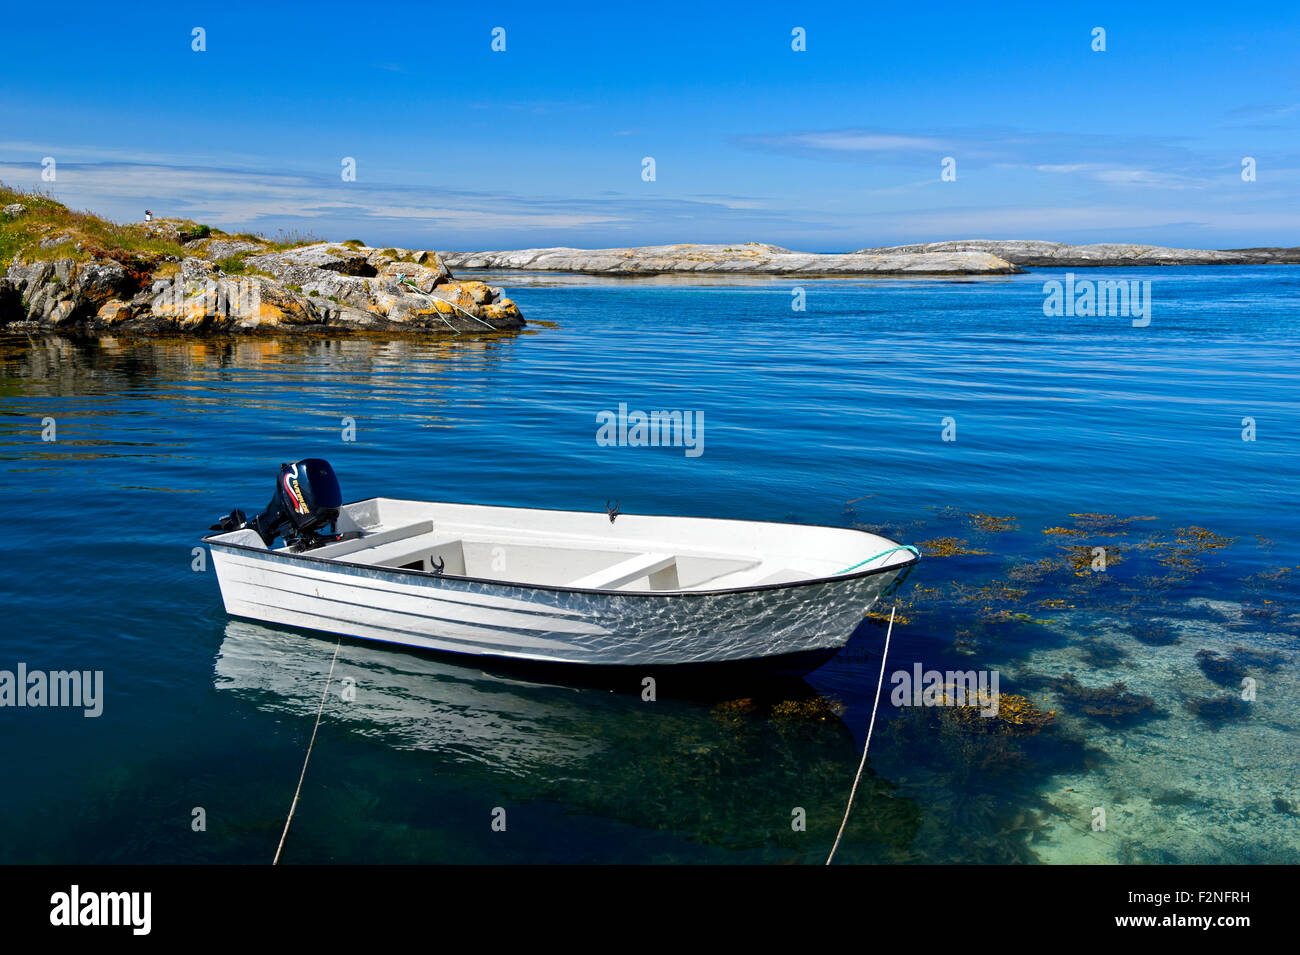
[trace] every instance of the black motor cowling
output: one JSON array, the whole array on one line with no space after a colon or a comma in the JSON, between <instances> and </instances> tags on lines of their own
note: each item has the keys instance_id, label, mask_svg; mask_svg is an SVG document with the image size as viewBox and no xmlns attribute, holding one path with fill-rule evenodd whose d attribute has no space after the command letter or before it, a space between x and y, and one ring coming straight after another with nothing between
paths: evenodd
<instances>
[{"instance_id":1,"label":"black motor cowling","mask_svg":"<svg viewBox=\"0 0 1300 955\"><path fill-rule=\"evenodd\" d=\"M256 530L268 548L278 536L283 536L287 544L298 549L309 548L337 539L334 526L342 503L339 484L332 466L324 459L306 459L295 462L282 464L272 499L263 513L248 520L242 511L236 510L210 529L217 532L248 528ZM328 525L331 531L330 536L319 532Z\"/></svg>"}]
</instances>

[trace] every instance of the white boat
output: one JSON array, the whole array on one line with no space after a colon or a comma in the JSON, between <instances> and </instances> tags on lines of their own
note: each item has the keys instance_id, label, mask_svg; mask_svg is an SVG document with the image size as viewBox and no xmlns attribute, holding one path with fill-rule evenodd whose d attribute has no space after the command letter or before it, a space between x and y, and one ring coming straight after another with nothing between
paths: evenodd
<instances>
[{"instance_id":1,"label":"white boat","mask_svg":"<svg viewBox=\"0 0 1300 955\"><path fill-rule=\"evenodd\" d=\"M282 510L295 520L284 546L272 547L277 526L289 520L274 501L267 514L246 522L237 511L206 538L226 610L238 617L431 650L526 661L597 666L660 666L758 661L804 672L821 664L845 644L870 608L905 577L918 558L916 549L855 529L735 520L554 510L373 498L342 505L329 499L338 489L328 464L317 460L285 465L277 488ZM333 525L331 536L315 533L325 522Z\"/></svg>"}]
</instances>

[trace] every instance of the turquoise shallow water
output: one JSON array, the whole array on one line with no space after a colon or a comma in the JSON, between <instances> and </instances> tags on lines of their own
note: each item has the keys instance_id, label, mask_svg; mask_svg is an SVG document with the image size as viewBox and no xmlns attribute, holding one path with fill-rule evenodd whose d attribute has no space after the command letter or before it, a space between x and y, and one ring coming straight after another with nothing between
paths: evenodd
<instances>
[{"instance_id":1,"label":"turquoise shallow water","mask_svg":"<svg viewBox=\"0 0 1300 955\"><path fill-rule=\"evenodd\" d=\"M929 555L903 591L888 669L985 669L1051 719L1044 726L967 724L953 710L883 707L862 794L838 857L845 861L1300 862L1300 803L1292 789L1300 748L1297 490L1300 486L1299 269L1124 270L1154 283L1152 325L1134 329L1126 318L1044 318L1041 273L985 281L604 281L569 277L499 276L532 324L525 333L488 340L5 341L0 352L0 457L6 521L0 668L103 670L104 714L88 720L78 710L0 708L0 756L10 771L0 799L0 862L267 862L275 854L335 641L226 618L212 573L193 571L191 549L211 521L237 504L252 513L267 502L279 461L321 455L335 463L347 500L380 495L597 510L612 497L627 511L862 525L920 545ZM868 621L841 656L800 684L772 681L649 702L601 687L559 686L368 644L343 644L335 680L351 679L356 700L330 695L284 861L621 862L821 862L833 839L865 734L884 630ZM705 451L598 446L595 414L619 407L702 411ZM807 311L790 309L792 284L808 289ZM1107 571L1090 571L1096 546L1107 547ZM507 810L506 832L490 829L493 808ZM207 831L192 831L194 808L206 810ZM54 419L57 441L42 441L43 418ZM1254 680L1255 700L1241 702L1241 679ZM1253 418L1257 440L1242 441L1243 418ZM355 419L356 441L343 441L344 418Z\"/></svg>"}]
</instances>

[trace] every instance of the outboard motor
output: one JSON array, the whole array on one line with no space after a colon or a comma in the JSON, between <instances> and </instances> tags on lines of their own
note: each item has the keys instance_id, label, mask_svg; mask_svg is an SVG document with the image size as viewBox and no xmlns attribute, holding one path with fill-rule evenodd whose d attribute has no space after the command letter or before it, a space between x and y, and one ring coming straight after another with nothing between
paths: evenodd
<instances>
[{"instance_id":1,"label":"outboard motor","mask_svg":"<svg viewBox=\"0 0 1300 955\"><path fill-rule=\"evenodd\" d=\"M324 459L305 459L300 461L282 464L273 496L265 511L249 520L238 508L210 529L223 532L247 528L256 530L268 548L278 536L283 536L286 544L296 550L308 549L341 539L334 526L342 503L339 484L332 466ZM329 534L319 533L326 525L331 529Z\"/></svg>"}]
</instances>

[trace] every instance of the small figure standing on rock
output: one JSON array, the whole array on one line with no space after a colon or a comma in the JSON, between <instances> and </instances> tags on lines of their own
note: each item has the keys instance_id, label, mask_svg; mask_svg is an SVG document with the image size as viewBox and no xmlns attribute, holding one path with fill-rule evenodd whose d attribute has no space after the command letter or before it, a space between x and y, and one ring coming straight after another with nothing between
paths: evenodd
<instances>
[{"instance_id":1,"label":"small figure standing on rock","mask_svg":"<svg viewBox=\"0 0 1300 955\"><path fill-rule=\"evenodd\" d=\"M145 216L145 221L148 222L152 220L152 214L151 210L146 209Z\"/></svg>"}]
</instances>

